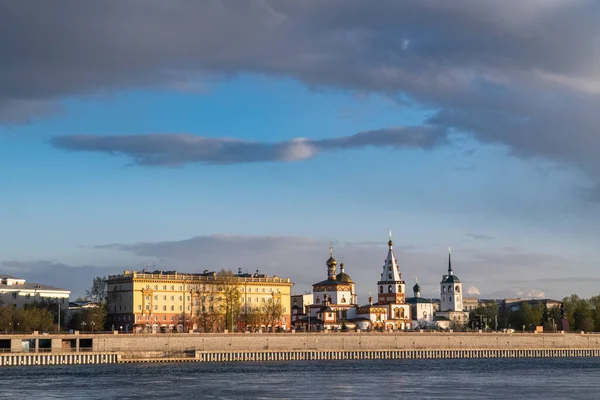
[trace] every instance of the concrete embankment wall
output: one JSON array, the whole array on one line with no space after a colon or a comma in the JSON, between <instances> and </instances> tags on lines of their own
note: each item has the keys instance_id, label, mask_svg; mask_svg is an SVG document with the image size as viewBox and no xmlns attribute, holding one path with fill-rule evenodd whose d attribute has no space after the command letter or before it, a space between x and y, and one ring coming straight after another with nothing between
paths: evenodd
<instances>
[{"instance_id":1,"label":"concrete embankment wall","mask_svg":"<svg viewBox=\"0 0 600 400\"><path fill-rule=\"evenodd\" d=\"M600 334L500 334L478 333L407 333L399 332L340 333L235 334L172 334L142 335L122 334L20 335L0 335L0 365L31 365L136 362L196 361L203 362L244 361L388 359L439 358L554 357L600 357Z\"/></svg>"},{"instance_id":2,"label":"concrete embankment wall","mask_svg":"<svg viewBox=\"0 0 600 400\"><path fill-rule=\"evenodd\" d=\"M280 351L305 350L374 350L407 349L533 349L553 348L570 349L600 348L600 335L562 334L497 334L475 333L387 333L372 332L368 333L318 333L252 334L182 334L160 335L95 335L93 342L95 351L119 351L123 352L158 351L188 351L192 350L211 351L276 350Z\"/></svg>"}]
</instances>

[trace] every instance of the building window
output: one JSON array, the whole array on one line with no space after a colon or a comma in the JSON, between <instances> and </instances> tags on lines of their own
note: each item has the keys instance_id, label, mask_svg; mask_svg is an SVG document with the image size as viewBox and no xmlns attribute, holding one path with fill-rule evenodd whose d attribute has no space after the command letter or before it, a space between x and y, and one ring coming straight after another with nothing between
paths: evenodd
<instances>
[{"instance_id":1,"label":"building window","mask_svg":"<svg viewBox=\"0 0 600 400\"><path fill-rule=\"evenodd\" d=\"M379 293L383 293L383 286L380 286L379 289Z\"/></svg>"},{"instance_id":2,"label":"building window","mask_svg":"<svg viewBox=\"0 0 600 400\"><path fill-rule=\"evenodd\" d=\"M174 312L175 308L172 304L171 309L172 312L173 310Z\"/></svg>"},{"instance_id":3,"label":"building window","mask_svg":"<svg viewBox=\"0 0 600 400\"><path fill-rule=\"evenodd\" d=\"M154 300L158 300L158 295L155 295L154 298Z\"/></svg>"},{"instance_id":4,"label":"building window","mask_svg":"<svg viewBox=\"0 0 600 400\"><path fill-rule=\"evenodd\" d=\"M458 293L460 293L460 288L458 284L455 288L455 291Z\"/></svg>"},{"instance_id":5,"label":"building window","mask_svg":"<svg viewBox=\"0 0 600 400\"><path fill-rule=\"evenodd\" d=\"M154 310L157 311L158 309L158 305L154 305Z\"/></svg>"},{"instance_id":6,"label":"building window","mask_svg":"<svg viewBox=\"0 0 600 400\"><path fill-rule=\"evenodd\" d=\"M138 305L138 311L141 311L142 308L141 305Z\"/></svg>"},{"instance_id":7,"label":"building window","mask_svg":"<svg viewBox=\"0 0 600 400\"><path fill-rule=\"evenodd\" d=\"M154 289L157 290L158 290L158 285L154 285Z\"/></svg>"},{"instance_id":8,"label":"building window","mask_svg":"<svg viewBox=\"0 0 600 400\"><path fill-rule=\"evenodd\" d=\"M388 285L388 293L392 293L392 286L390 285Z\"/></svg>"},{"instance_id":9,"label":"building window","mask_svg":"<svg viewBox=\"0 0 600 400\"><path fill-rule=\"evenodd\" d=\"M183 289L183 288L180 284L179 289L181 292Z\"/></svg>"},{"instance_id":10,"label":"building window","mask_svg":"<svg viewBox=\"0 0 600 400\"><path fill-rule=\"evenodd\" d=\"M165 294L163 297L164 302L165 301L167 300L167 296Z\"/></svg>"},{"instance_id":11,"label":"building window","mask_svg":"<svg viewBox=\"0 0 600 400\"><path fill-rule=\"evenodd\" d=\"M171 285L171 290L175 290L175 286L173 285Z\"/></svg>"},{"instance_id":12,"label":"building window","mask_svg":"<svg viewBox=\"0 0 600 400\"><path fill-rule=\"evenodd\" d=\"M17 293L12 293L12 298L13 300L17 298Z\"/></svg>"},{"instance_id":13,"label":"building window","mask_svg":"<svg viewBox=\"0 0 600 400\"><path fill-rule=\"evenodd\" d=\"M184 296L179 296L179 301L182 301L183 297Z\"/></svg>"},{"instance_id":14,"label":"building window","mask_svg":"<svg viewBox=\"0 0 600 400\"><path fill-rule=\"evenodd\" d=\"M179 310L182 311L183 309L183 307L181 306L179 306Z\"/></svg>"},{"instance_id":15,"label":"building window","mask_svg":"<svg viewBox=\"0 0 600 400\"><path fill-rule=\"evenodd\" d=\"M163 311L166 311L167 310L167 306L165 304L163 307Z\"/></svg>"},{"instance_id":16,"label":"building window","mask_svg":"<svg viewBox=\"0 0 600 400\"><path fill-rule=\"evenodd\" d=\"M28 293L25 295L25 299L28 299L26 300L30 299L30 293Z\"/></svg>"}]
</instances>

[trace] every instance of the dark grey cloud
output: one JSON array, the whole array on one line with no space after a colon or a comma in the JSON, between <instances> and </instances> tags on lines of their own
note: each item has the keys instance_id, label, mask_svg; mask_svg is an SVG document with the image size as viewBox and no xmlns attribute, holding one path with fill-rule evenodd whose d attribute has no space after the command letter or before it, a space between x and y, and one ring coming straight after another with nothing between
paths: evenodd
<instances>
[{"instance_id":1,"label":"dark grey cloud","mask_svg":"<svg viewBox=\"0 0 600 400\"><path fill-rule=\"evenodd\" d=\"M85 295L86 290L90 288L93 278L99 276L106 276L110 274L122 273L121 268L95 266L89 265L73 266L58 262L45 260L27 261L19 261L13 260L0 263L0 274L5 274L23 278L30 282L34 282L64 289L71 290L71 294L72 298Z\"/></svg>"},{"instance_id":2,"label":"dark grey cloud","mask_svg":"<svg viewBox=\"0 0 600 400\"><path fill-rule=\"evenodd\" d=\"M320 140L299 138L289 141L276 143L254 142L225 138L209 138L186 134L156 134L109 136L80 135L52 137L51 143L55 147L72 151L100 152L110 154L122 154L128 156L136 165L176 166L188 163L219 164L278 161L296 161L310 158L323 151L331 151L370 147L411 148L430 148L446 142L446 134L441 128L421 127L400 127L360 132L351 136Z\"/></svg>"},{"instance_id":3,"label":"dark grey cloud","mask_svg":"<svg viewBox=\"0 0 600 400\"><path fill-rule=\"evenodd\" d=\"M600 23L600 1L539 0L494 2L473 0L441 1L288 0L206 1L173 0L168 2L107 0L96 3L64 0L47 3L25 0L0 2L0 110L12 109L15 102L51 102L67 96L80 96L129 88L188 87L208 74L225 77L242 72L294 78L311 87L331 87L366 93L382 93L400 101L437 110L429 124L465 132L481 141L506 145L516 155L524 157L544 157L578 167L596 179L600 179L600 163L597 156L600 145L598 110L600 106ZM23 105L18 120L25 118ZM9 112L0 112L6 122Z\"/></svg>"}]
</instances>

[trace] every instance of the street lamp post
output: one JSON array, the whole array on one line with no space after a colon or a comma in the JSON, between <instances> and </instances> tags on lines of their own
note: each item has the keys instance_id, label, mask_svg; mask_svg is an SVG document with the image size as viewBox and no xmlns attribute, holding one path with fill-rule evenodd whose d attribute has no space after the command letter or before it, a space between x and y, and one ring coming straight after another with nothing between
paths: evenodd
<instances>
[{"instance_id":1,"label":"street lamp post","mask_svg":"<svg viewBox=\"0 0 600 400\"><path fill-rule=\"evenodd\" d=\"M60 332L61 316L61 311L60 304L57 297L58 318L57 323L57 333Z\"/></svg>"}]
</instances>

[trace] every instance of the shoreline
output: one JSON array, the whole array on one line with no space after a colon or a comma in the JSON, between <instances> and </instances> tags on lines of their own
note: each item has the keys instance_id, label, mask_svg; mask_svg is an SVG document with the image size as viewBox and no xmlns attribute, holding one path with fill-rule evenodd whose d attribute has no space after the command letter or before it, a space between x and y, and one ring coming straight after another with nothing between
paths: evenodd
<instances>
[{"instance_id":1,"label":"shoreline","mask_svg":"<svg viewBox=\"0 0 600 400\"><path fill-rule=\"evenodd\" d=\"M52 365L181 362L241 362L335 360L361 360L384 359L507 358L581 357L600 357L600 334L570 333L494 333L464 332L443 333L415 332L275 333L155 334L121 334L117 333L87 334L77 332L72 334L0 334L0 366L31 365Z\"/></svg>"}]
</instances>

